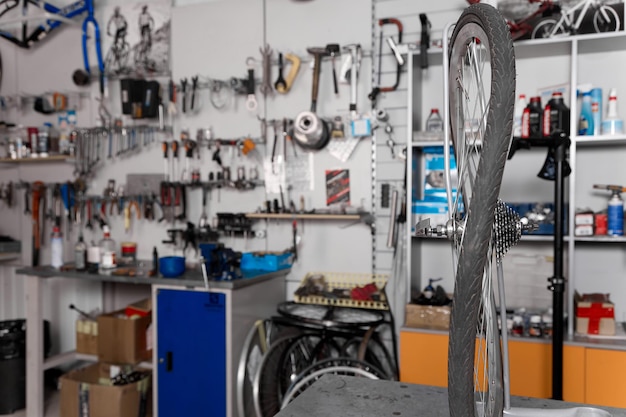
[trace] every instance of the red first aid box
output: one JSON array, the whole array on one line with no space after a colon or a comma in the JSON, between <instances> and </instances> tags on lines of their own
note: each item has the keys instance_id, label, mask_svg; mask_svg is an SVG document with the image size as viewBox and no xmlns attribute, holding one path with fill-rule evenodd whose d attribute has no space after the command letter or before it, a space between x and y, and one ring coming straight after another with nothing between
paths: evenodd
<instances>
[{"instance_id":1,"label":"red first aid box","mask_svg":"<svg viewBox=\"0 0 626 417\"><path fill-rule=\"evenodd\" d=\"M608 300L608 296L604 297L593 297L583 295L576 303L576 332L581 334L598 335L615 335L615 321L614 304Z\"/></svg>"}]
</instances>

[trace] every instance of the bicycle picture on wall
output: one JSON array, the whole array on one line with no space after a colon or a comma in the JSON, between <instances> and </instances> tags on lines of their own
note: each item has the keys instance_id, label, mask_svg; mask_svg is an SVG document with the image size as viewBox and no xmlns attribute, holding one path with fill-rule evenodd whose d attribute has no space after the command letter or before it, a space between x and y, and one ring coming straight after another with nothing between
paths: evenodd
<instances>
[{"instance_id":1,"label":"bicycle picture on wall","mask_svg":"<svg viewBox=\"0 0 626 417\"><path fill-rule=\"evenodd\" d=\"M106 56L106 70L108 75L119 75L135 73L143 74L147 73L151 74L166 73L169 68L170 16L171 3L164 0L145 2L117 2L105 9L105 14L107 21L107 36L103 39Z\"/></svg>"}]
</instances>

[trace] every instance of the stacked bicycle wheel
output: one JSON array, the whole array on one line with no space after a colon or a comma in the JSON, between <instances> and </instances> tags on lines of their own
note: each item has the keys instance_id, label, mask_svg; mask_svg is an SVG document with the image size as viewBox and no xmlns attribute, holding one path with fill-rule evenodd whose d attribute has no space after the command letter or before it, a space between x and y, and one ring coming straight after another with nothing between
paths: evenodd
<instances>
[{"instance_id":1,"label":"stacked bicycle wheel","mask_svg":"<svg viewBox=\"0 0 626 417\"><path fill-rule=\"evenodd\" d=\"M394 356L390 353L381 337L380 330L389 325L382 311L378 311L323 305L301 304L286 301L278 306L279 315L265 320L257 321L250 330L242 351L237 378L237 404L239 417L272 417L318 379L327 374L349 375L374 379L397 379L397 370Z\"/></svg>"}]
</instances>

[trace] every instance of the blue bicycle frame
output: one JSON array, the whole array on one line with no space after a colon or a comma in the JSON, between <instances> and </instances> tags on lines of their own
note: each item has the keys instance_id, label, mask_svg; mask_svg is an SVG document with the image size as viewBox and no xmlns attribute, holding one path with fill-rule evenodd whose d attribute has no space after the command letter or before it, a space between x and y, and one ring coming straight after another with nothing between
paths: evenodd
<instances>
[{"instance_id":1,"label":"blue bicycle frame","mask_svg":"<svg viewBox=\"0 0 626 417\"><path fill-rule=\"evenodd\" d=\"M88 36L88 27L90 23L94 26L95 42L96 52L100 74L104 74L104 62L102 56L100 30L99 26L94 16L94 7L93 0L80 0L61 8L55 6L45 1L29 0L22 0L22 5L23 15L27 15L27 10L29 5L39 8L50 14L69 19L76 17L85 13L87 14L82 24L82 48L85 71L91 76L87 46ZM43 24L39 24L30 34L28 31L28 26L25 21L22 25L22 35L21 39L8 32L0 31L0 37L5 38L19 47L27 49L64 24L64 22L59 20L49 19ZM6 13L19 5L19 0L1 0L0 6L4 5L5 9L0 12L0 17Z\"/></svg>"}]
</instances>

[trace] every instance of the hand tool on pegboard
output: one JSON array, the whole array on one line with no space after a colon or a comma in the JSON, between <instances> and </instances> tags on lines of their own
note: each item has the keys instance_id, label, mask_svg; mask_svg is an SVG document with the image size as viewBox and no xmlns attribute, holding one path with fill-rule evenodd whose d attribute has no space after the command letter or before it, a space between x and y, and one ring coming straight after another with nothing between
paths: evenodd
<instances>
[{"instance_id":1,"label":"hand tool on pegboard","mask_svg":"<svg viewBox=\"0 0 626 417\"><path fill-rule=\"evenodd\" d=\"M372 103L372 107L374 108L378 95L382 92L389 92L394 91L398 88L403 65L404 65L404 61L395 48L394 48L396 44L392 37L388 37L387 41L394 55L397 64L396 73L396 82L391 86L385 87L381 86L382 64L383 36L383 29L385 25L396 25L398 32L398 37L397 44L402 44L403 27L402 23L397 19L393 18L386 18L378 20L378 25L380 26L379 33L378 70L377 83L368 97Z\"/></svg>"},{"instance_id":2,"label":"hand tool on pegboard","mask_svg":"<svg viewBox=\"0 0 626 417\"><path fill-rule=\"evenodd\" d=\"M306 149L317 150L323 149L328 143L330 139L330 130L326 122L317 115L317 105L321 67L321 61L323 57L328 55L326 48L307 48L307 51L314 56L313 80L310 111L301 112L296 118L294 125L294 140L301 146Z\"/></svg>"},{"instance_id":3,"label":"hand tool on pegboard","mask_svg":"<svg viewBox=\"0 0 626 417\"><path fill-rule=\"evenodd\" d=\"M255 83L254 62L254 58L248 57L246 62L248 69L248 78L246 84L246 92L247 96L246 101L246 107L248 111L252 112L256 112L258 106L255 94L256 87Z\"/></svg>"},{"instance_id":4,"label":"hand tool on pegboard","mask_svg":"<svg viewBox=\"0 0 626 417\"><path fill-rule=\"evenodd\" d=\"M332 65L333 85L333 90L336 96L339 94L338 86L338 82L335 61L336 56L341 54L341 49L339 44L326 44L326 50L328 54L331 58Z\"/></svg>"},{"instance_id":5,"label":"hand tool on pegboard","mask_svg":"<svg viewBox=\"0 0 626 417\"><path fill-rule=\"evenodd\" d=\"M192 86L191 87L191 95L190 110L194 112L195 106L196 92L197 90L199 77L194 75L191 79Z\"/></svg>"},{"instance_id":6,"label":"hand tool on pegboard","mask_svg":"<svg viewBox=\"0 0 626 417\"><path fill-rule=\"evenodd\" d=\"M177 172L178 167L179 149L179 142L175 140L174 139L171 143L172 157L172 171L171 169L170 177L171 181L176 181L180 179L178 177L177 179L178 170Z\"/></svg>"},{"instance_id":7,"label":"hand tool on pegboard","mask_svg":"<svg viewBox=\"0 0 626 417\"><path fill-rule=\"evenodd\" d=\"M169 96L168 109L167 107L169 121L169 125L172 126L173 122L173 117L177 114L176 101L176 86L173 80L170 79L168 89Z\"/></svg>"},{"instance_id":8,"label":"hand tool on pegboard","mask_svg":"<svg viewBox=\"0 0 626 417\"><path fill-rule=\"evenodd\" d=\"M187 78L183 78L180 82L181 84L181 88L182 96L181 101L182 99L181 107L182 113L186 113L187 89L188 82Z\"/></svg>"},{"instance_id":9,"label":"hand tool on pegboard","mask_svg":"<svg viewBox=\"0 0 626 417\"><path fill-rule=\"evenodd\" d=\"M420 68L427 69L429 65L428 60L428 51L430 44L430 33L431 23L425 13L420 13L419 17L421 24L420 54Z\"/></svg>"},{"instance_id":10,"label":"hand tool on pegboard","mask_svg":"<svg viewBox=\"0 0 626 417\"><path fill-rule=\"evenodd\" d=\"M39 266L40 256L40 251L43 240L41 234L41 224L42 220L41 215L41 208L42 210L41 202L45 192L45 185L42 181L37 181L32 184L32 220L33 224L32 235L32 262L33 266Z\"/></svg>"},{"instance_id":11,"label":"hand tool on pegboard","mask_svg":"<svg viewBox=\"0 0 626 417\"><path fill-rule=\"evenodd\" d=\"M278 93L285 94L290 90L297 75L301 64L301 60L298 56L288 53L284 55L284 60L290 63L290 68L289 72L286 77L283 77L284 62L283 61L283 55L281 52L279 55L279 76L277 80L274 85L275 88Z\"/></svg>"},{"instance_id":12,"label":"hand tool on pegboard","mask_svg":"<svg viewBox=\"0 0 626 417\"><path fill-rule=\"evenodd\" d=\"M260 48L262 59L263 74L262 78L262 82L260 86L259 85L259 90L264 97L272 95L273 91L271 81L271 68L272 64L271 60L273 53L272 49L266 44L264 47Z\"/></svg>"}]
</instances>

